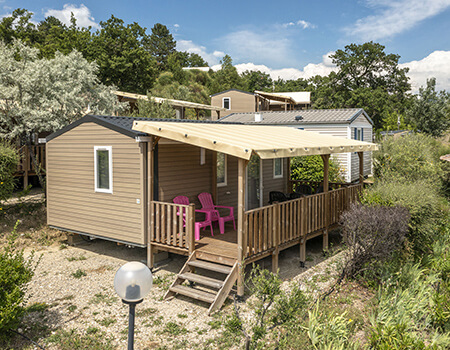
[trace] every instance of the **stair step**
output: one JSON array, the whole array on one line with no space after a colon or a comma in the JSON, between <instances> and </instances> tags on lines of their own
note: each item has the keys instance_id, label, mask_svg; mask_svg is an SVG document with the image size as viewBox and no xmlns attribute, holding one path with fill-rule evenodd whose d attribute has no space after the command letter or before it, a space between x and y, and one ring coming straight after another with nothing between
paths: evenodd
<instances>
[{"instance_id":1,"label":"stair step","mask_svg":"<svg viewBox=\"0 0 450 350\"><path fill-rule=\"evenodd\" d=\"M188 261L188 265L194 267L201 268L203 269L221 273L223 274L227 274L227 275L231 272L232 268L232 267L213 263L200 260L194 260L189 262Z\"/></svg>"},{"instance_id":2,"label":"stair step","mask_svg":"<svg viewBox=\"0 0 450 350\"><path fill-rule=\"evenodd\" d=\"M179 285L175 285L177 286L170 287L170 291L176 293L184 295L192 298L195 299L206 302L212 304L215 299L216 296L214 294L210 293L197 289L192 288L185 286Z\"/></svg>"},{"instance_id":3,"label":"stair step","mask_svg":"<svg viewBox=\"0 0 450 350\"><path fill-rule=\"evenodd\" d=\"M208 277L197 274L186 272L187 273L180 274L178 277L183 279L197 283L202 285L207 286L214 288L219 289L223 286L223 281Z\"/></svg>"}]
</instances>

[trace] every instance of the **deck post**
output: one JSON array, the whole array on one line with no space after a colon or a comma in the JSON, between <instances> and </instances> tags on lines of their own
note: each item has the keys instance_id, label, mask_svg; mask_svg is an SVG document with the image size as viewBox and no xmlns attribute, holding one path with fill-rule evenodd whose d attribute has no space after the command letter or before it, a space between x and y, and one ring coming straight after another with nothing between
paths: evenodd
<instances>
[{"instance_id":1,"label":"deck post","mask_svg":"<svg viewBox=\"0 0 450 350\"><path fill-rule=\"evenodd\" d=\"M153 135L148 143L147 141L147 191L147 214L147 226L148 224L147 233L147 265L151 270L154 266L154 251L153 247L151 243L154 239L154 212L152 203L153 199L153 192L154 186L153 179L154 181L153 172L153 158L154 154L153 139Z\"/></svg>"},{"instance_id":2,"label":"deck post","mask_svg":"<svg viewBox=\"0 0 450 350\"><path fill-rule=\"evenodd\" d=\"M187 213L187 219L186 228L189 257L194 252L195 248L195 234L194 230L195 220L195 206L194 204L190 204Z\"/></svg>"},{"instance_id":3,"label":"deck post","mask_svg":"<svg viewBox=\"0 0 450 350\"><path fill-rule=\"evenodd\" d=\"M239 158L238 161L238 224L237 229L238 251L238 262L239 270L237 280L237 295L241 298L244 294L244 277L245 267L243 263L244 257L244 248L247 248L243 246L244 240L244 221L245 199L245 178L246 160Z\"/></svg>"},{"instance_id":4,"label":"deck post","mask_svg":"<svg viewBox=\"0 0 450 350\"><path fill-rule=\"evenodd\" d=\"M273 231L273 243L275 248L272 254L272 270L273 274L278 272L279 252L280 230L279 231L280 218L279 209L280 207L277 203L273 208L273 215L272 219Z\"/></svg>"},{"instance_id":5,"label":"deck post","mask_svg":"<svg viewBox=\"0 0 450 350\"><path fill-rule=\"evenodd\" d=\"M23 167L24 173L23 182L23 186L24 190L28 187L28 183L29 177L28 175L30 167L29 168L30 163L29 160L30 156L29 153L29 149L28 145L25 145L23 148L24 151L23 156Z\"/></svg>"},{"instance_id":6,"label":"deck post","mask_svg":"<svg viewBox=\"0 0 450 350\"><path fill-rule=\"evenodd\" d=\"M216 151L212 151L212 185L211 192L213 199L214 203L216 203L218 202L217 193L217 153Z\"/></svg>"},{"instance_id":7,"label":"deck post","mask_svg":"<svg viewBox=\"0 0 450 350\"><path fill-rule=\"evenodd\" d=\"M326 154L321 156L324 164L323 186L323 190L325 194L325 209L324 207L325 213L325 227L323 235L323 250L327 252L329 243L328 230L330 219L329 221L330 210L330 206L329 183L329 163L330 155Z\"/></svg>"},{"instance_id":8,"label":"deck post","mask_svg":"<svg viewBox=\"0 0 450 350\"><path fill-rule=\"evenodd\" d=\"M364 180L364 152L358 152L359 162L359 183L362 184Z\"/></svg>"}]
</instances>

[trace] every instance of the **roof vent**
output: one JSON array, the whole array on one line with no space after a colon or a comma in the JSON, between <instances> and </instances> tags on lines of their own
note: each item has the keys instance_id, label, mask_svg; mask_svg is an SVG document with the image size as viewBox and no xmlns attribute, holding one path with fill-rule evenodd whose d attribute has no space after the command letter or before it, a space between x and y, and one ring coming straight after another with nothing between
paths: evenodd
<instances>
[{"instance_id":1,"label":"roof vent","mask_svg":"<svg viewBox=\"0 0 450 350\"><path fill-rule=\"evenodd\" d=\"M255 122L261 122L263 120L262 115L261 113L255 113Z\"/></svg>"},{"instance_id":2,"label":"roof vent","mask_svg":"<svg viewBox=\"0 0 450 350\"><path fill-rule=\"evenodd\" d=\"M295 115L295 120L298 121L304 120L302 119L304 118L300 115L296 116Z\"/></svg>"}]
</instances>

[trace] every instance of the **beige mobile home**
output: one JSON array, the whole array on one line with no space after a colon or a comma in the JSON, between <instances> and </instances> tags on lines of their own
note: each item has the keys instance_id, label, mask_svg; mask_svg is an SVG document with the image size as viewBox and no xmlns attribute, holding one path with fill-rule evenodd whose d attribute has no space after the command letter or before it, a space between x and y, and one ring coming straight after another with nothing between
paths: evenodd
<instances>
[{"instance_id":1,"label":"beige mobile home","mask_svg":"<svg viewBox=\"0 0 450 350\"><path fill-rule=\"evenodd\" d=\"M338 222L340 213L356 200L363 184L334 184L328 182L328 163L331 153L357 152L362 170L363 153L376 149L376 144L322 135L305 131L269 126L254 126L235 123L180 120L155 120L140 118L93 116L86 117L49 136L47 140L47 183L48 225L67 231L148 248L148 265L153 267L153 254L158 250L189 256L187 261L165 296L180 294L210 303L210 313L220 307L236 281L238 295L243 296L243 277L239 271L252 262L271 256L273 270L277 271L279 251L295 245L299 246L301 263L306 260L306 240L319 236L323 236L324 250L328 245L328 230ZM293 185L289 178L289 157L320 154L324 162L325 175L319 192L306 194L294 193L286 194L286 200L268 202L270 192L285 193ZM209 193L215 205L214 209L201 207L197 196L202 193ZM229 222L218 230L212 223L225 215L232 216L235 223ZM212 279L201 274L205 269L223 274L223 279ZM211 288L211 292L182 284L186 280ZM214 235L207 229L197 236L198 224L207 224L213 229ZM188 203L173 203L174 197L186 196Z\"/></svg>"}]
</instances>

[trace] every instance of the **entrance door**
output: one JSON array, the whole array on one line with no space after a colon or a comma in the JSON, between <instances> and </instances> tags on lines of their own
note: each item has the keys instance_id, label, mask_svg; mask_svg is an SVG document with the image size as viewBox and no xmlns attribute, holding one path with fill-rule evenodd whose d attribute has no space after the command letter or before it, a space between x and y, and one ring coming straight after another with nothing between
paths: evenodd
<instances>
[{"instance_id":1,"label":"entrance door","mask_svg":"<svg viewBox=\"0 0 450 350\"><path fill-rule=\"evenodd\" d=\"M262 194L261 187L261 161L259 157L253 154L247 166L247 178L246 185L247 183L246 194L246 210L250 210L261 206L261 199Z\"/></svg>"}]
</instances>

